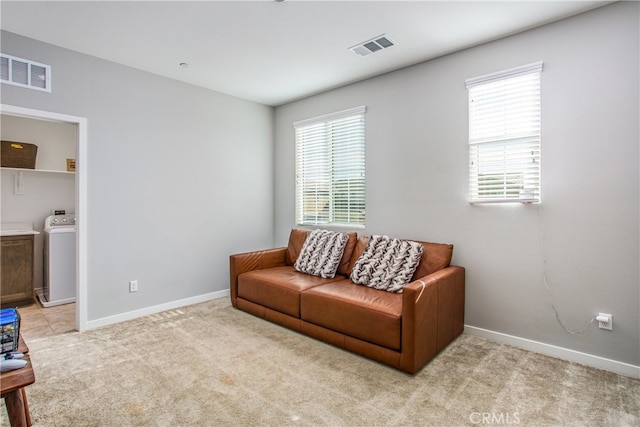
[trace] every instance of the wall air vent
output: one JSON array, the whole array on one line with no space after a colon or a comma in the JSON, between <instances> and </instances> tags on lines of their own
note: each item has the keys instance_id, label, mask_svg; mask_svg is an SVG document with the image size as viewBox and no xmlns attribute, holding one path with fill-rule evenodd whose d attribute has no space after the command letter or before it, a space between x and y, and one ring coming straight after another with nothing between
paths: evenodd
<instances>
[{"instance_id":1,"label":"wall air vent","mask_svg":"<svg viewBox=\"0 0 640 427\"><path fill-rule=\"evenodd\" d=\"M25 87L42 91L51 92L51 66L24 59L8 55L2 53L0 56L0 82L18 86Z\"/></svg>"},{"instance_id":2,"label":"wall air vent","mask_svg":"<svg viewBox=\"0 0 640 427\"><path fill-rule=\"evenodd\" d=\"M353 52L361 56L365 56L369 54L373 53L392 46L395 44L387 35L383 34L374 38L358 44L349 48Z\"/></svg>"}]
</instances>

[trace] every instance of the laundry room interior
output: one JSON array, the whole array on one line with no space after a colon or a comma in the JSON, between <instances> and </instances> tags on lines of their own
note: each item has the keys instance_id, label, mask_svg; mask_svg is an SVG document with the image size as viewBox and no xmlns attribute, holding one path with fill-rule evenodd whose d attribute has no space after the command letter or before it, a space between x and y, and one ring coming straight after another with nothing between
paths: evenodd
<instances>
[{"instance_id":1,"label":"laundry room interior","mask_svg":"<svg viewBox=\"0 0 640 427\"><path fill-rule=\"evenodd\" d=\"M5 158L2 163L0 212L2 236L2 284L3 306L19 306L23 317L32 316L42 320L31 323L36 328L41 328L45 334L67 332L75 329L76 257L75 217L76 191L75 161L76 155L77 129L75 124L3 114L0 117L0 137L3 142L3 155L7 142L11 142L14 148L33 145L37 147L34 167L9 167ZM12 251L8 245L15 242L19 237L32 238L32 259L28 259L29 253ZM22 286L14 283L25 280L22 275L28 268L32 271L31 289L25 284L22 298L17 296L23 292ZM10 271L20 264L22 271Z\"/></svg>"}]
</instances>

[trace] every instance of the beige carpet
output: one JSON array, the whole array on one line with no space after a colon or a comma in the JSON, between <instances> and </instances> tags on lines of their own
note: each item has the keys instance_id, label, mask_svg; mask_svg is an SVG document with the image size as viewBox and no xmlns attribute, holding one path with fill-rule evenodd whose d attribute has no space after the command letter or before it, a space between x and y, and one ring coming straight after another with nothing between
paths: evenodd
<instances>
[{"instance_id":1,"label":"beige carpet","mask_svg":"<svg viewBox=\"0 0 640 427\"><path fill-rule=\"evenodd\" d=\"M414 377L264 321L232 308L227 299L220 299L83 333L71 333L28 341L38 381L27 389L34 426L225 426L248 425L273 426L451 426L478 425L568 426L640 426L640 381L525 351L464 334ZM2 408L0 424L7 425L6 411Z\"/></svg>"}]
</instances>

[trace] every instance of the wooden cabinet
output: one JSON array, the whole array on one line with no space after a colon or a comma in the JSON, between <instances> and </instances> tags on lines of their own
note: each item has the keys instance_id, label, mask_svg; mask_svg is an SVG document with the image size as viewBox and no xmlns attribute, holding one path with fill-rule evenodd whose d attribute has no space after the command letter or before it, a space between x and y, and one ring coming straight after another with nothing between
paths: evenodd
<instances>
[{"instance_id":1,"label":"wooden cabinet","mask_svg":"<svg viewBox=\"0 0 640 427\"><path fill-rule=\"evenodd\" d=\"M34 255L34 235L16 235L14 236L5 236L1 237L1 290L0 295L2 308L33 304Z\"/></svg>"}]
</instances>

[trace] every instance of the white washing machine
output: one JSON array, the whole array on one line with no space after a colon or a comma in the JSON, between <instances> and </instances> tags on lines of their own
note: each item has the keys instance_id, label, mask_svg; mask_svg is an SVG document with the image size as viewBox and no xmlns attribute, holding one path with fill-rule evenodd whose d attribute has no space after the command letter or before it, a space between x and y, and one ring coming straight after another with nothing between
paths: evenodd
<instances>
[{"instance_id":1,"label":"white washing machine","mask_svg":"<svg viewBox=\"0 0 640 427\"><path fill-rule=\"evenodd\" d=\"M63 215L53 215L46 218L43 235L44 269L43 279L44 283L43 292L38 295L43 306L47 307L75 302L76 292L76 221L74 213Z\"/></svg>"}]
</instances>

